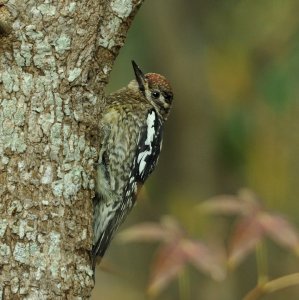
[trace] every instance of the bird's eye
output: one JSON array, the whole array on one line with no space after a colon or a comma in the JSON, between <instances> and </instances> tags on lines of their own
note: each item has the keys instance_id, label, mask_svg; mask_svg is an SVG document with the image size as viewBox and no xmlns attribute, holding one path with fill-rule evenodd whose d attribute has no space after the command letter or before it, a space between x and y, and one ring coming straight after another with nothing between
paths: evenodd
<instances>
[{"instance_id":1,"label":"bird's eye","mask_svg":"<svg viewBox=\"0 0 299 300\"><path fill-rule=\"evenodd\" d=\"M153 91L151 95L152 95L152 97L156 99L160 97L160 92L156 91Z\"/></svg>"}]
</instances>

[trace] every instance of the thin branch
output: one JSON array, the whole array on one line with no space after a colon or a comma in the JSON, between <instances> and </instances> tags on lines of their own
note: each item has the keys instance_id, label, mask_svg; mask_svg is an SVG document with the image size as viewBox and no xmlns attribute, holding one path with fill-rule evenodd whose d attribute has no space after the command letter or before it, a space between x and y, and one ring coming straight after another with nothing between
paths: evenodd
<instances>
[{"instance_id":1,"label":"thin branch","mask_svg":"<svg viewBox=\"0 0 299 300\"><path fill-rule=\"evenodd\" d=\"M262 285L260 285L256 287L247 294L243 299L244 300L256 300L260 299L263 295L272 293L295 285L299 285L299 273L295 273L293 274L287 275L273 280L266 283Z\"/></svg>"}]
</instances>

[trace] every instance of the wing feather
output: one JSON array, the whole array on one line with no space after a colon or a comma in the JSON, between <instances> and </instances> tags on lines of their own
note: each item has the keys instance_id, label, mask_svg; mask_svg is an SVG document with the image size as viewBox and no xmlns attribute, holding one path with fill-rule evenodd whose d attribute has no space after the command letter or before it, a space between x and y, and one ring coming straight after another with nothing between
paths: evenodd
<instances>
[{"instance_id":1,"label":"wing feather","mask_svg":"<svg viewBox=\"0 0 299 300\"><path fill-rule=\"evenodd\" d=\"M100 158L98 169L97 197L94 203L94 243L92 253L93 257L98 256L103 256L113 237L118 228L123 222L135 203L137 192L137 187L145 182L154 169L157 162L161 147L162 141L162 124L157 114L154 109L150 109L144 115L144 119L136 118L131 114L127 113L125 121L122 119L117 111L112 111L103 118L109 128L106 132L104 139L103 151L101 152L104 159ZM112 121L117 124L108 124Z\"/></svg>"}]
</instances>

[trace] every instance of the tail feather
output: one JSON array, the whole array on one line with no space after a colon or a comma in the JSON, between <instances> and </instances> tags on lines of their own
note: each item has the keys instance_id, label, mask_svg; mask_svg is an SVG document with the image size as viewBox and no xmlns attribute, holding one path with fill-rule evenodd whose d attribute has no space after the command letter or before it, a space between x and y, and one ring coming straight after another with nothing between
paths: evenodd
<instances>
[{"instance_id":1,"label":"tail feather","mask_svg":"<svg viewBox=\"0 0 299 300\"><path fill-rule=\"evenodd\" d=\"M110 243L114 231L113 224L113 218L115 210L111 210L111 206L107 206L104 201L100 194L96 193L96 194L93 200L94 211L93 230L94 237L93 240L93 246L91 252L91 258L93 271L95 271L96 264L104 255Z\"/></svg>"},{"instance_id":2,"label":"tail feather","mask_svg":"<svg viewBox=\"0 0 299 300\"><path fill-rule=\"evenodd\" d=\"M101 195L97 193L93 200L94 208L93 233L94 234L92 251L91 252L91 257L93 270L95 270L96 264L98 260L97 257L101 259L104 255L120 225L122 224L129 212L132 208L135 202L135 196L134 191L130 191L125 199L125 203L122 198L114 201L105 201Z\"/></svg>"}]
</instances>

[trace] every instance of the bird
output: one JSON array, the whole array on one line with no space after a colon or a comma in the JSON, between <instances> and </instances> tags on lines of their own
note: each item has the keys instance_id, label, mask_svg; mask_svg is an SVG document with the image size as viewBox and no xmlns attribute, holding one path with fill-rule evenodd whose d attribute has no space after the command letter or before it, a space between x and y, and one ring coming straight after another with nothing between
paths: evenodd
<instances>
[{"instance_id":1,"label":"bird","mask_svg":"<svg viewBox=\"0 0 299 300\"><path fill-rule=\"evenodd\" d=\"M134 206L139 191L155 168L162 146L162 137L164 125L168 117L173 101L173 93L169 81L162 75L155 73L144 74L136 63L132 60L135 77L128 85L107 96L99 126L102 132L97 170L95 194L93 201L94 212L93 219L93 243L91 253L93 271L95 271L96 263L101 260L119 227L124 221Z\"/></svg>"}]
</instances>

